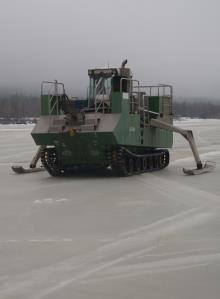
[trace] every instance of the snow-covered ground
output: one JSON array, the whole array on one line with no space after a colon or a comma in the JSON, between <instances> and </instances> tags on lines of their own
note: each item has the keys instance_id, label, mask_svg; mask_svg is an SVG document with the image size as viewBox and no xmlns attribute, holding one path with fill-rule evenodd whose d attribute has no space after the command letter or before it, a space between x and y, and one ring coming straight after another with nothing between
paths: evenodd
<instances>
[{"instance_id":1,"label":"snow-covered ground","mask_svg":"<svg viewBox=\"0 0 220 299\"><path fill-rule=\"evenodd\" d=\"M176 125L186 128L192 128L203 160L217 161L215 172L197 176L185 176L180 168L190 166L194 163L186 141L181 136L175 135L174 147L171 151L171 165L162 171L124 178L107 176L60 178L52 178L45 172L26 175L17 175L11 172L10 165L17 163L28 164L35 150L34 144L30 136L32 125L8 125L0 126L0 298L33 299L45 298L103 299L118 298L134 299L169 299L173 298L184 299L218 299L220 295L220 149L220 120L176 120Z\"/></svg>"}]
</instances>

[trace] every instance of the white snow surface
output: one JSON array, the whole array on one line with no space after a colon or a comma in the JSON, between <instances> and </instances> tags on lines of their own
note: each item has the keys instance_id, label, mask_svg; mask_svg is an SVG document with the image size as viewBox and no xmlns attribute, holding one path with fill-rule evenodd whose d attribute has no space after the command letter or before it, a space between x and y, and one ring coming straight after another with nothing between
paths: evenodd
<instances>
[{"instance_id":1,"label":"white snow surface","mask_svg":"<svg viewBox=\"0 0 220 299\"><path fill-rule=\"evenodd\" d=\"M33 125L0 125L0 281L0 298L33 299L47 298L102 299L118 298L123 299L169 299L173 298L184 299L219 299L220 290L220 120L199 120L185 119L176 121L175 125L193 130L202 160L211 160L217 163L214 172L196 176L187 176L183 174L182 167L193 167L194 163L188 144L181 136L174 135L174 146L171 152L171 162L168 168L161 171L124 178L118 178L111 175L76 176L68 178L53 178L46 172L21 175L14 174L9 167L14 164L27 165L36 149L30 135Z\"/></svg>"}]
</instances>

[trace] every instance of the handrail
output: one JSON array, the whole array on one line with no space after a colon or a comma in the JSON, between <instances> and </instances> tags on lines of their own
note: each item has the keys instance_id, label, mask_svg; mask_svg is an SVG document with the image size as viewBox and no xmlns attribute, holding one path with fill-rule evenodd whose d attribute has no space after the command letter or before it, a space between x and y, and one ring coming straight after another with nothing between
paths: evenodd
<instances>
[{"instance_id":1,"label":"handrail","mask_svg":"<svg viewBox=\"0 0 220 299\"><path fill-rule=\"evenodd\" d=\"M157 85L142 85L132 87L134 88L138 88L139 90L144 92L144 88L145 89L147 98L149 95L150 97L156 94L158 95L156 96L170 97L171 101L170 99L169 111L171 111L168 113L172 114L172 107L173 93L173 89L172 85L166 84L159 84ZM166 90L169 89L169 91Z\"/></svg>"},{"instance_id":2,"label":"handrail","mask_svg":"<svg viewBox=\"0 0 220 299\"><path fill-rule=\"evenodd\" d=\"M98 108L96 108L97 104L97 99L98 93L97 95L97 90L103 79L104 78L100 77L96 85L95 86L95 104L94 102L95 106L95 113L99 111L98 110L100 106L99 104Z\"/></svg>"},{"instance_id":3,"label":"handrail","mask_svg":"<svg viewBox=\"0 0 220 299\"><path fill-rule=\"evenodd\" d=\"M54 96L53 94L50 98L48 104L49 102L49 114L51 114L51 113L54 109L56 106L57 110L56 108L57 111L57 115L58 113L58 101L56 100L53 105L54 106L51 106L52 98L53 100ZM49 98L49 93L48 96Z\"/></svg>"},{"instance_id":4,"label":"handrail","mask_svg":"<svg viewBox=\"0 0 220 299\"><path fill-rule=\"evenodd\" d=\"M56 111L57 115L59 113L58 96L61 95L65 94L64 84L62 83L57 82L57 80L56 80L52 82L50 81L42 81L41 86L41 97L44 93L44 87L47 83L48 87L49 85L47 93L48 97L48 111L50 115L56 107ZM54 90L52 95L51 93L51 89L53 85L54 86ZM61 94L59 91L59 86L61 86L62 90ZM52 101L55 97L56 98L55 102L51 105Z\"/></svg>"},{"instance_id":5,"label":"handrail","mask_svg":"<svg viewBox=\"0 0 220 299\"><path fill-rule=\"evenodd\" d=\"M120 92L122 92L122 84L123 80L125 81L129 81L130 83L130 89L129 91L130 97L131 111L133 112L134 108L133 104L135 103L132 100L132 94L136 92L133 92L133 82L135 82L139 85L137 87L138 89L137 93L138 97L138 105L139 105L138 109L140 112L140 90L139 86L140 86L139 81L140 80L136 80L131 78L121 78L120 81Z\"/></svg>"},{"instance_id":6,"label":"handrail","mask_svg":"<svg viewBox=\"0 0 220 299\"><path fill-rule=\"evenodd\" d=\"M139 80L137 80L129 78L121 78L120 81L120 92L122 92L122 81L124 80L125 81L129 81L133 83L133 82L137 82L138 84L138 88L140 85L139 84ZM128 92L132 93L133 91L133 87L134 89L133 85L131 89L131 85L130 87L130 91Z\"/></svg>"},{"instance_id":7,"label":"handrail","mask_svg":"<svg viewBox=\"0 0 220 299\"><path fill-rule=\"evenodd\" d=\"M55 80L56 81L51 82L53 81L42 81L41 84L41 96L43 93L43 88L45 84L53 84L53 85L57 84L58 86L61 85L63 89L63 95L65 92L64 84L62 83L60 83Z\"/></svg>"},{"instance_id":8,"label":"handrail","mask_svg":"<svg viewBox=\"0 0 220 299\"><path fill-rule=\"evenodd\" d=\"M149 109L149 98L153 96L158 96L158 97L162 96L164 98L168 97L171 99L162 103L167 103L166 106L166 111L168 111L168 114L172 115L172 104L173 92L173 88L172 86L168 84L148 85L143 85L137 84L132 86L132 95L134 94L138 94L139 96L138 100L139 104L139 108L140 119L143 120L144 125L146 125L150 126L150 119L154 116L159 116L160 114ZM133 112L133 106L132 97L130 97L131 99L131 109ZM141 98L141 102L140 104L140 100Z\"/></svg>"},{"instance_id":9,"label":"handrail","mask_svg":"<svg viewBox=\"0 0 220 299\"><path fill-rule=\"evenodd\" d=\"M168 88L170 89L170 96L173 97L173 89L172 85L166 84L160 84L156 85L140 85L132 87L135 89L136 88L143 89L141 88L150 89L150 93L152 89L163 89L163 96L165 96L165 89Z\"/></svg>"},{"instance_id":10,"label":"handrail","mask_svg":"<svg viewBox=\"0 0 220 299\"><path fill-rule=\"evenodd\" d=\"M99 92L98 94L97 91L101 83L104 83L103 78L101 78L97 81L99 82L95 85L95 112L96 114L99 110L102 104L102 111L104 114L104 109L105 95L108 96L109 96L111 92L111 88L107 87L107 89L104 85L104 84L100 87ZM103 98L101 99L100 97L100 102L97 107L97 100L100 95Z\"/></svg>"}]
</instances>

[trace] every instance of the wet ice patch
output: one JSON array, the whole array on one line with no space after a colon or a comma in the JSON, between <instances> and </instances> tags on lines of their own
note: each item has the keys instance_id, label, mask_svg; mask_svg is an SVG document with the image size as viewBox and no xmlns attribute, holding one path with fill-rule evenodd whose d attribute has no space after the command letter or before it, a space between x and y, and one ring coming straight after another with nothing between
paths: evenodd
<instances>
[{"instance_id":1,"label":"wet ice patch","mask_svg":"<svg viewBox=\"0 0 220 299\"><path fill-rule=\"evenodd\" d=\"M62 199L57 199L54 201L59 202L65 202L69 200L65 198L60 198Z\"/></svg>"},{"instance_id":2,"label":"wet ice patch","mask_svg":"<svg viewBox=\"0 0 220 299\"><path fill-rule=\"evenodd\" d=\"M60 242L73 242L73 239L71 238L60 238L62 239L54 238L50 238L46 239L24 239L10 240L12 239L6 240L2 240L1 239L0 244L17 243L21 243L25 242L30 243L43 243Z\"/></svg>"},{"instance_id":3,"label":"wet ice patch","mask_svg":"<svg viewBox=\"0 0 220 299\"><path fill-rule=\"evenodd\" d=\"M219 123L220 121L219 119L209 119L193 118L186 117L182 117L178 119L174 119L174 123L176 124L181 123L205 123L203 122L212 123Z\"/></svg>"},{"instance_id":4,"label":"wet ice patch","mask_svg":"<svg viewBox=\"0 0 220 299\"><path fill-rule=\"evenodd\" d=\"M36 200L33 202L36 204L49 204L53 203L53 199L51 198L44 198L46 199Z\"/></svg>"},{"instance_id":5,"label":"wet ice patch","mask_svg":"<svg viewBox=\"0 0 220 299\"><path fill-rule=\"evenodd\" d=\"M69 238L63 238L61 239L35 239L25 240L26 242L35 243L45 243L58 242L62 242L60 243L65 242L72 242L73 240Z\"/></svg>"},{"instance_id":6,"label":"wet ice patch","mask_svg":"<svg viewBox=\"0 0 220 299\"><path fill-rule=\"evenodd\" d=\"M118 202L117 205L122 207L126 206L124 207L129 206L145 206L149 204L150 203L145 200L126 200L124 201Z\"/></svg>"},{"instance_id":7,"label":"wet ice patch","mask_svg":"<svg viewBox=\"0 0 220 299\"><path fill-rule=\"evenodd\" d=\"M36 204L50 204L59 203L66 202L69 200L65 198L60 198L56 199L52 198L44 198L46 199L36 200L33 202Z\"/></svg>"}]
</instances>

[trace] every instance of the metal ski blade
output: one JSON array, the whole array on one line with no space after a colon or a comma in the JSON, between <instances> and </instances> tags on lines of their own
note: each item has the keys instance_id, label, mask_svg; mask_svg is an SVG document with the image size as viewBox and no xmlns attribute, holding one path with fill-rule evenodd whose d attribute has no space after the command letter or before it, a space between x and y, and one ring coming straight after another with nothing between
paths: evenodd
<instances>
[{"instance_id":1,"label":"metal ski blade","mask_svg":"<svg viewBox=\"0 0 220 299\"><path fill-rule=\"evenodd\" d=\"M32 173L35 172L43 171L45 170L44 167L27 168L25 168L22 166L13 166L11 167L14 172L18 174Z\"/></svg>"},{"instance_id":2,"label":"metal ski blade","mask_svg":"<svg viewBox=\"0 0 220 299\"><path fill-rule=\"evenodd\" d=\"M197 175L213 171L216 164L216 163L211 161L207 161L201 169L189 169L183 168L183 172L188 175Z\"/></svg>"}]
</instances>

